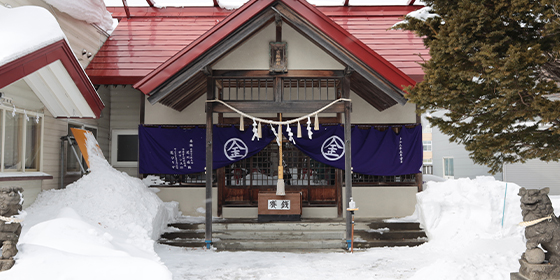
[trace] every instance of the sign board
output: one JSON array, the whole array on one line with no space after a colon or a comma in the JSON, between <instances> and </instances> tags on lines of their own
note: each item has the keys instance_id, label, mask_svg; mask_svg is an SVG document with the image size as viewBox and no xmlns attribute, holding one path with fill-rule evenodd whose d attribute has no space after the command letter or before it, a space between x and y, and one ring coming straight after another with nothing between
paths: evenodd
<instances>
[{"instance_id":1,"label":"sign board","mask_svg":"<svg viewBox=\"0 0 560 280\"><path fill-rule=\"evenodd\" d=\"M268 210L290 210L291 205L290 200L268 200Z\"/></svg>"}]
</instances>

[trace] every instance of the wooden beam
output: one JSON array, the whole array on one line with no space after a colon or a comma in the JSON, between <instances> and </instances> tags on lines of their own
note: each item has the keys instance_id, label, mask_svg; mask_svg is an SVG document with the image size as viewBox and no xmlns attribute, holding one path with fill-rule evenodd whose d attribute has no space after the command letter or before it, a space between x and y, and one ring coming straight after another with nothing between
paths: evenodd
<instances>
[{"instance_id":1,"label":"wooden beam","mask_svg":"<svg viewBox=\"0 0 560 280\"><path fill-rule=\"evenodd\" d=\"M282 22L280 14L275 16L276 30L276 42L282 42Z\"/></svg>"},{"instance_id":2,"label":"wooden beam","mask_svg":"<svg viewBox=\"0 0 560 280\"><path fill-rule=\"evenodd\" d=\"M333 101L323 101L305 102L301 101L289 102L243 101L231 101L227 104L245 113L308 113L313 112L323 107L332 102ZM338 102L322 112L327 113L340 113L344 112L344 108L345 106L343 102ZM222 104L218 103L213 103L213 111L219 113L233 113L235 112Z\"/></svg>"},{"instance_id":3,"label":"wooden beam","mask_svg":"<svg viewBox=\"0 0 560 280\"><path fill-rule=\"evenodd\" d=\"M344 75L344 70L291 70L286 73L271 74L268 70L214 70L212 74L214 77L227 78L252 77L252 78L271 77L289 77L310 78L314 77L329 78L342 78Z\"/></svg>"}]
</instances>

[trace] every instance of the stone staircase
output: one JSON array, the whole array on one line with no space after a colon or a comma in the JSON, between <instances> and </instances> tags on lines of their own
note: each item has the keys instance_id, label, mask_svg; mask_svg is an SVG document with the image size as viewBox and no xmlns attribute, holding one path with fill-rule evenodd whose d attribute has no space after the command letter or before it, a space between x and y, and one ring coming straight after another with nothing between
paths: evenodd
<instances>
[{"instance_id":1,"label":"stone staircase","mask_svg":"<svg viewBox=\"0 0 560 280\"><path fill-rule=\"evenodd\" d=\"M218 250L231 251L292 251L303 252L326 251L342 251L346 249L345 232L345 221L341 219L305 219L299 222L275 222L259 223L255 220L249 219L227 219L213 222L213 247ZM417 223L385 223L381 221L370 221L355 221L354 248L366 248L392 246L417 246L427 241L426 236L420 229ZM169 225L171 230L163 234L158 242L162 244L185 247L200 248L205 246L204 239L205 225L201 223L176 223Z\"/></svg>"},{"instance_id":2,"label":"stone staircase","mask_svg":"<svg viewBox=\"0 0 560 280\"><path fill-rule=\"evenodd\" d=\"M354 247L357 248L392 247L403 246L407 246L411 247L420 245L428 241L426 234L420 227L419 223L388 223L381 220L371 222L355 223L354 238Z\"/></svg>"}]
</instances>

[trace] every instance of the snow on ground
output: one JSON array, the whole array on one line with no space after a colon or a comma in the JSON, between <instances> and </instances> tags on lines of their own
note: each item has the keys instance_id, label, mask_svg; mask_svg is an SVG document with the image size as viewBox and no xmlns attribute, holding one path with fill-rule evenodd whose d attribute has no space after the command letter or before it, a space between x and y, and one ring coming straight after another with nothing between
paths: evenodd
<instances>
[{"instance_id":1,"label":"snow on ground","mask_svg":"<svg viewBox=\"0 0 560 280\"><path fill-rule=\"evenodd\" d=\"M430 238L429 243L416 247L379 248L357 251L353 254L345 253L309 253L221 252L177 248L161 245L156 245L156 251L173 274L173 280L194 279L412 279L416 280L429 279L470 279L483 280L510 279L509 273L519 270L518 260L525 247L522 234L523 230L516 225L521 221L518 192L519 186L508 182L504 210L504 197L506 193L506 183L497 181L492 177L481 177L473 180L467 179L448 180L444 182L428 182L426 190L418 194L418 203L415 215L398 220L392 218L393 222L414 220L416 214ZM560 204L560 198L552 198L554 204ZM502 216L505 222L502 228Z\"/></svg>"},{"instance_id":2,"label":"snow on ground","mask_svg":"<svg viewBox=\"0 0 560 280\"><path fill-rule=\"evenodd\" d=\"M517 226L521 219L518 192L519 186L494 180L491 176L474 179L460 179L426 183L426 190L418 194L417 210L414 215L401 219L391 219L392 222L419 220L429 236L429 243L416 247L378 248L357 251L353 254L337 252L323 253L247 252L220 252L202 249L186 249L154 244L165 223L177 215L177 203L164 204L141 181L111 168L108 163L94 152L91 157L91 173L63 190L46 191L28 208L15 266L9 271L0 273L0 279L170 279L178 280L193 279L439 279L472 279L482 280L509 279L509 273L519 270L518 258L524 250L523 229ZM178 221L194 221L203 219L199 217L178 217ZM560 206L560 197L551 197L556 207Z\"/></svg>"},{"instance_id":3,"label":"snow on ground","mask_svg":"<svg viewBox=\"0 0 560 280\"><path fill-rule=\"evenodd\" d=\"M88 139L88 150L91 172L63 190L54 190L42 192L35 202L26 209L27 213L18 246L19 252L16 258L16 264L11 270L0 273L0 279L105 279L136 279L164 280L171 279L171 273L161 262L154 250L154 239L159 236L164 227L170 219L166 205L137 178L133 178L112 168L104 158L92 139Z\"/></svg>"}]
</instances>

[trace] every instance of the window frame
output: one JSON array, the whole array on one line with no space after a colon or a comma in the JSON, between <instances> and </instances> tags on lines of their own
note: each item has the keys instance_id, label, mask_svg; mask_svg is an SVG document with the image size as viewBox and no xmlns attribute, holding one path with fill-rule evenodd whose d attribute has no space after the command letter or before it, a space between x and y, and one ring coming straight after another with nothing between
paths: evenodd
<instances>
[{"instance_id":1,"label":"window frame","mask_svg":"<svg viewBox=\"0 0 560 280\"><path fill-rule=\"evenodd\" d=\"M423 150L423 152L432 152L432 148L433 148L432 144L432 140L422 140ZM430 148L428 149L425 148Z\"/></svg>"},{"instance_id":2,"label":"window frame","mask_svg":"<svg viewBox=\"0 0 560 280\"><path fill-rule=\"evenodd\" d=\"M138 129L113 129L111 132L111 152L110 150L111 165L114 167L138 167L138 162L139 152L137 152L137 161L118 161L117 154L118 156L118 136L123 135L134 135L138 136Z\"/></svg>"},{"instance_id":3,"label":"window frame","mask_svg":"<svg viewBox=\"0 0 560 280\"><path fill-rule=\"evenodd\" d=\"M454 158L452 157L444 157L442 158L443 168L443 177L446 179L454 179ZM450 159L451 161L451 175L449 175L449 165L448 163ZM447 159L447 164L446 162Z\"/></svg>"},{"instance_id":4,"label":"window frame","mask_svg":"<svg viewBox=\"0 0 560 280\"><path fill-rule=\"evenodd\" d=\"M1 120L0 127L0 173L21 173L42 172L44 166L43 163L44 141L44 113L35 112L8 106L1 104L0 109ZM36 168L27 168L25 167L27 151L27 129L26 125L23 125L20 137L19 142L23 143L21 150L21 155L18 156L22 166L20 170L14 169L5 169L6 141L6 113L12 113L15 111L16 114L20 114L22 118L26 116L30 118L29 122L34 121L35 118L39 117L39 127L40 131L38 147L39 151L38 152L39 159L36 164ZM22 121L26 124L27 119Z\"/></svg>"}]
</instances>

